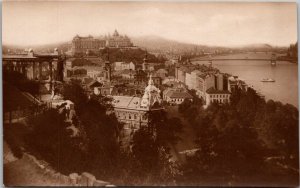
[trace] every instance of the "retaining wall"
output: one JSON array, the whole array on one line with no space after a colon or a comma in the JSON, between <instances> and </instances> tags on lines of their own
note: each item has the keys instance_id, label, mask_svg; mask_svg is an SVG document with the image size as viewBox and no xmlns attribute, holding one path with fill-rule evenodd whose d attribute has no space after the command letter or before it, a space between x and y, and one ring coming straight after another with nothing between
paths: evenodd
<instances>
[{"instance_id":1,"label":"retaining wall","mask_svg":"<svg viewBox=\"0 0 300 188\"><path fill-rule=\"evenodd\" d=\"M114 186L107 182L99 180L96 179L95 176L87 172L84 172L80 175L76 173L72 173L68 176L62 174L58 172L57 172L52 168L50 166L47 162L40 160L38 160L33 156L27 153L23 153L23 159L30 163L34 165L42 171L43 175L44 176L56 185L65 186Z\"/></svg>"}]
</instances>

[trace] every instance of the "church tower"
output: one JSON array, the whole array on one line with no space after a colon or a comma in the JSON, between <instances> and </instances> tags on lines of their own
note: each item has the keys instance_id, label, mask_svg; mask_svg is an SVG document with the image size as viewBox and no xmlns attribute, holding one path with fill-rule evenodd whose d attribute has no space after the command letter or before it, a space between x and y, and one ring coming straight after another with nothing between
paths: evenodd
<instances>
[{"instance_id":1,"label":"church tower","mask_svg":"<svg viewBox=\"0 0 300 188\"><path fill-rule=\"evenodd\" d=\"M106 76L105 77L108 82L111 82L111 67L109 57L109 49L107 49L107 59L105 63L105 71L106 75L105 73Z\"/></svg>"},{"instance_id":2,"label":"church tower","mask_svg":"<svg viewBox=\"0 0 300 188\"><path fill-rule=\"evenodd\" d=\"M148 57L147 52L146 50L145 58L143 60L142 69L143 71L147 71L148 69L148 60L147 55Z\"/></svg>"},{"instance_id":3,"label":"church tower","mask_svg":"<svg viewBox=\"0 0 300 188\"><path fill-rule=\"evenodd\" d=\"M160 91L157 87L156 88L152 79L152 75L151 74L148 82L148 86L145 89L144 94L141 101L141 107L149 110L154 107L155 103L156 104L160 106L162 101L160 95Z\"/></svg>"}]
</instances>

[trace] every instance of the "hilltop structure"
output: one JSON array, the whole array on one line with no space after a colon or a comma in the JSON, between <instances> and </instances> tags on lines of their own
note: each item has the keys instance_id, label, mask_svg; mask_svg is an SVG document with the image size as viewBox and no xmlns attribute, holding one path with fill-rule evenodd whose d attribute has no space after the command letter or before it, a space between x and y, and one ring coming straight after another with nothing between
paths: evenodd
<instances>
[{"instance_id":1,"label":"hilltop structure","mask_svg":"<svg viewBox=\"0 0 300 188\"><path fill-rule=\"evenodd\" d=\"M128 36L124 35L120 35L117 30L115 30L112 36L110 34L105 36L98 39L90 35L86 37L82 37L78 35L75 36L72 41L71 50L71 54L73 55L80 54L84 54L89 55L94 53L98 53L100 49L102 49L106 47L113 48L128 48L133 47L133 44Z\"/></svg>"}]
</instances>

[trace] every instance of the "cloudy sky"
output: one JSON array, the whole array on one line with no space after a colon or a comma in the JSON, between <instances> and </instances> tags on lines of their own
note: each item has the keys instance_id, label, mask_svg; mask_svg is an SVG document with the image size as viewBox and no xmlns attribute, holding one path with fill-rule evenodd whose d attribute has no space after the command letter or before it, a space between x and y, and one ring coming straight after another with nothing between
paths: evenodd
<instances>
[{"instance_id":1,"label":"cloudy sky","mask_svg":"<svg viewBox=\"0 0 300 188\"><path fill-rule=\"evenodd\" d=\"M189 3L181 2L79 2L55 1L57 2L25 1L27 2L3 2L2 17L2 41L4 44L25 45L39 45L71 40L76 34L83 35L99 35L111 33L116 29L122 34L126 34L129 36L140 36L155 35L174 40L196 44L200 44L224 46L232 46L259 43L268 43L274 45L288 45L297 41L297 12L295 3L207 3L191 2Z\"/></svg>"}]
</instances>

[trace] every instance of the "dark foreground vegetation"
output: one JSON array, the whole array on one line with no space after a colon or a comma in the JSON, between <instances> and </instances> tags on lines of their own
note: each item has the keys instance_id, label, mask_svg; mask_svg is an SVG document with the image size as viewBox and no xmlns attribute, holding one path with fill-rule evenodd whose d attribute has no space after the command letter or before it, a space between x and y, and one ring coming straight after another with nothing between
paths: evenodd
<instances>
[{"instance_id":1,"label":"dark foreground vegetation","mask_svg":"<svg viewBox=\"0 0 300 188\"><path fill-rule=\"evenodd\" d=\"M246 92L239 90L233 93L231 104L224 105L212 104L206 110L201 107L201 100L185 101L179 107L179 111L194 128L197 135L197 141L198 151L192 156L187 157L186 162L182 164L172 161L169 147L169 143L175 144L180 141L178 135L182 129L181 121L176 118L167 118L165 112L149 114L149 128L143 128L135 132L128 148L118 139L123 125L118 122L112 110L111 99L103 96L93 96L89 99L82 88L75 81L64 85L62 92L65 98L74 101L77 115L73 118L74 126L64 120L65 114L55 109L51 109L30 118L27 123L28 129L24 135L24 148L39 158L47 161L57 170L66 174L86 171L92 173L99 179L105 180L117 185L231 185L294 186L298 184L299 171L298 136L298 109L288 104L284 105L279 102L270 101L266 102L257 95L254 90L250 89ZM72 126L79 130L78 136L72 136Z\"/></svg>"},{"instance_id":2,"label":"dark foreground vegetation","mask_svg":"<svg viewBox=\"0 0 300 188\"><path fill-rule=\"evenodd\" d=\"M19 89L19 90L23 92L27 92L34 96L34 97L38 97L39 93L39 84L37 81L33 80L28 80L25 75L16 71L11 72L6 70L3 70L3 81L8 83ZM3 89L5 89L4 87Z\"/></svg>"},{"instance_id":3,"label":"dark foreground vegetation","mask_svg":"<svg viewBox=\"0 0 300 188\"><path fill-rule=\"evenodd\" d=\"M65 114L55 109L50 109L29 118L27 125L28 129L23 136L25 149L37 157L50 163L53 168L67 175L74 172L89 172L93 174L98 178L119 185L158 185L162 184L171 185L175 185L175 178L178 173L178 169L175 162L170 161L171 156L168 147L168 143L176 143L179 139L177 134L181 129L181 122L176 118L166 118L165 112L150 114L150 128L142 128L134 133L132 141L127 149L118 138L123 125L117 121L116 116L112 112L111 99L103 96L93 96L90 98L86 97L84 90L75 82L64 85L62 92L65 98L75 102L77 116L73 118L74 125L65 121ZM74 137L71 127L75 127L80 132ZM15 142L11 142L14 146L14 150L19 151L15 146ZM153 131L158 133L153 137Z\"/></svg>"},{"instance_id":4,"label":"dark foreground vegetation","mask_svg":"<svg viewBox=\"0 0 300 188\"><path fill-rule=\"evenodd\" d=\"M186 117L193 126L197 134L197 138L196 142L199 149L194 156L188 157L187 162L181 168L183 173L179 181L187 185L207 184L228 185L237 185L292 186L298 185L299 171L298 132L298 109L293 106L288 104L284 105L281 103L270 100L266 102L258 96L252 88L246 92L239 90L233 93L231 100L231 104L224 105L212 104L205 110L186 101L179 107L180 112Z\"/></svg>"}]
</instances>

